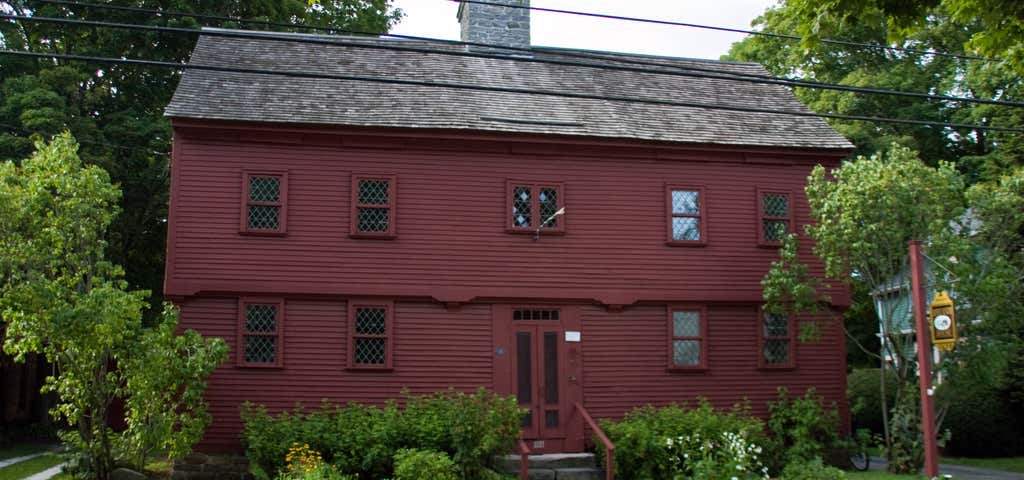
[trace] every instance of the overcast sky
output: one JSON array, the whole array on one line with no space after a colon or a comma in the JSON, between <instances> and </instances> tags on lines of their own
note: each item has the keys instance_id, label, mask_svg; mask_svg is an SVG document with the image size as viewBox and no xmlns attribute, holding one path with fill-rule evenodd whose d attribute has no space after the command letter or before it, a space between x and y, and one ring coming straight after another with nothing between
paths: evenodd
<instances>
[{"instance_id":1,"label":"overcast sky","mask_svg":"<svg viewBox=\"0 0 1024 480\"><path fill-rule=\"evenodd\" d=\"M565 47L697 58L716 59L727 52L731 44L742 39L744 35L691 28L592 18L565 14L531 11L531 35L533 45ZM531 0L531 6L644 18L746 29L750 29L750 22L777 1L773 0ZM457 40L459 35L456 13L458 4L450 0L394 0L392 4L406 12L406 17L393 29L391 33Z\"/></svg>"}]
</instances>

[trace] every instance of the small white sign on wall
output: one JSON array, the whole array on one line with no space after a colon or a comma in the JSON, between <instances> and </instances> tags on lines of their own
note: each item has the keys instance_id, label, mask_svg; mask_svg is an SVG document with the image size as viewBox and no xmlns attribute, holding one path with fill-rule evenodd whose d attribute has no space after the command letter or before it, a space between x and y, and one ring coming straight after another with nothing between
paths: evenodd
<instances>
[{"instance_id":1,"label":"small white sign on wall","mask_svg":"<svg viewBox=\"0 0 1024 480\"><path fill-rule=\"evenodd\" d=\"M581 342L581 332L577 331L565 331L565 342Z\"/></svg>"}]
</instances>

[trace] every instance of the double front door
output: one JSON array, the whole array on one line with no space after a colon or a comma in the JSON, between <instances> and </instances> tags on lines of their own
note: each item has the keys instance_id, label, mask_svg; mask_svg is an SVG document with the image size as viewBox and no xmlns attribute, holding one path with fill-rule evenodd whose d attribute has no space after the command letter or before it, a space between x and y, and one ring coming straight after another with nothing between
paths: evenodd
<instances>
[{"instance_id":1,"label":"double front door","mask_svg":"<svg viewBox=\"0 0 1024 480\"><path fill-rule=\"evenodd\" d=\"M580 440L575 438L579 419L574 417L574 404L581 400L581 368L580 335L575 309L547 308L512 308L508 311L511 337L511 386L521 408L527 410L522 425L522 436L533 450L541 452L571 451L582 447Z\"/></svg>"}]
</instances>

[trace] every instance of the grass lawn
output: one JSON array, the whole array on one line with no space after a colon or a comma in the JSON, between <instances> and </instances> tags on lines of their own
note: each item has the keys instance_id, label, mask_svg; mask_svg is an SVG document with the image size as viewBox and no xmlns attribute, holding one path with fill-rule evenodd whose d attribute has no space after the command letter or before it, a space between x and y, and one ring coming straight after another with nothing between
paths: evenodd
<instances>
[{"instance_id":1,"label":"grass lawn","mask_svg":"<svg viewBox=\"0 0 1024 480\"><path fill-rule=\"evenodd\" d=\"M44 451L49 447L47 445L37 444L20 444L4 449L0 449L0 460L2 460L31 454Z\"/></svg>"},{"instance_id":2,"label":"grass lawn","mask_svg":"<svg viewBox=\"0 0 1024 480\"><path fill-rule=\"evenodd\" d=\"M946 457L941 457L940 462L945 463L969 466L1002 470L1024 473L1024 457L985 458Z\"/></svg>"},{"instance_id":3,"label":"grass lawn","mask_svg":"<svg viewBox=\"0 0 1024 480\"><path fill-rule=\"evenodd\" d=\"M0 469L0 480L18 480L28 476L42 471L62 463L62 459L59 455L52 453L46 453L44 455L8 466Z\"/></svg>"},{"instance_id":4,"label":"grass lawn","mask_svg":"<svg viewBox=\"0 0 1024 480\"><path fill-rule=\"evenodd\" d=\"M925 478L919 475L899 474L892 474L887 472L877 471L855 472L846 471L846 478L852 480L922 480Z\"/></svg>"}]
</instances>

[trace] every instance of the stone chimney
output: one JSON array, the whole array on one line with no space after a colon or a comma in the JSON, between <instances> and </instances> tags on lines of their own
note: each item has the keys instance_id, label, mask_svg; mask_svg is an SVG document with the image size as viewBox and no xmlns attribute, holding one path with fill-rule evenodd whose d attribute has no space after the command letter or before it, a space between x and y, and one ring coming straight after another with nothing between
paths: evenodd
<instances>
[{"instance_id":1,"label":"stone chimney","mask_svg":"<svg viewBox=\"0 0 1024 480\"><path fill-rule=\"evenodd\" d=\"M461 40L465 42L482 43L521 48L526 48L530 46L530 10L526 8L518 8L462 1L458 10L458 18L461 25ZM488 3L524 7L529 7L529 0L480 0Z\"/></svg>"}]
</instances>

